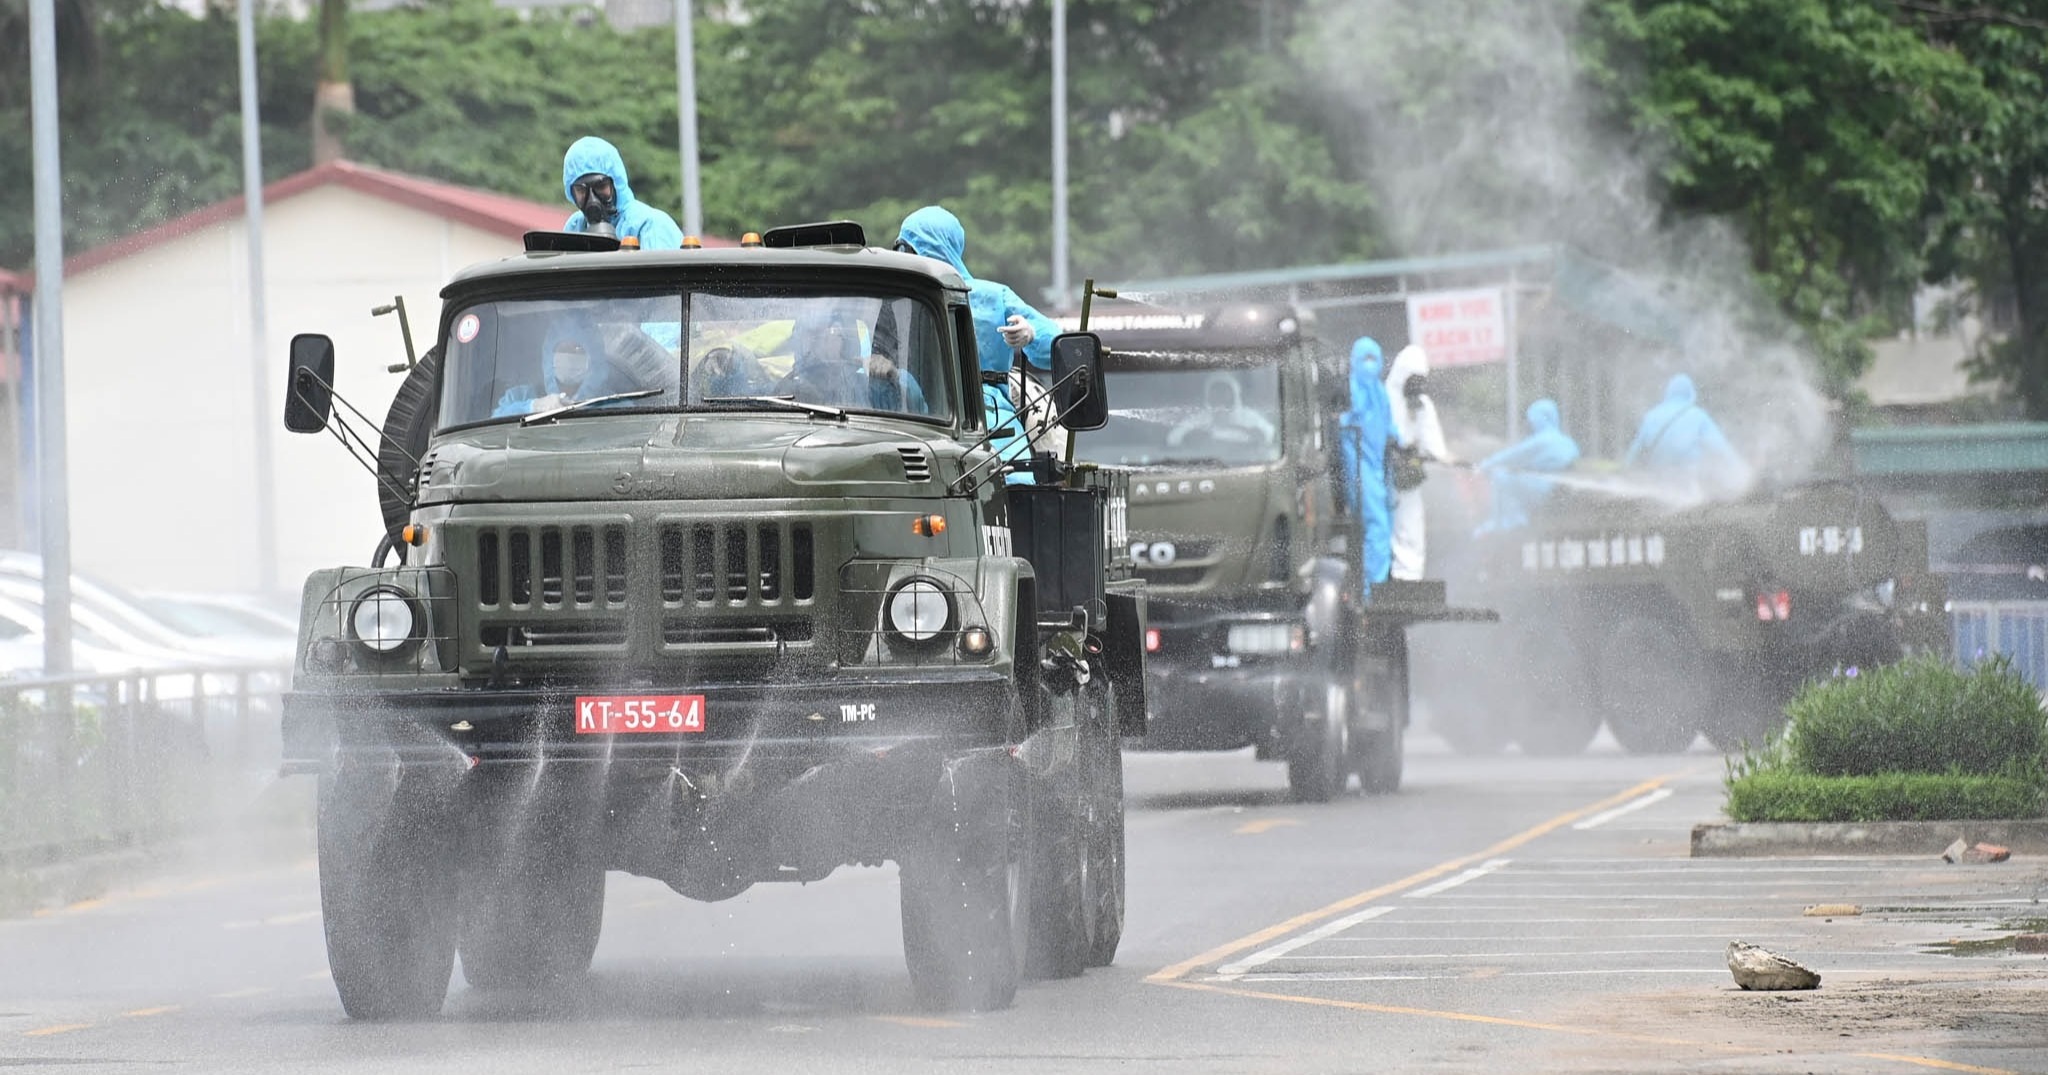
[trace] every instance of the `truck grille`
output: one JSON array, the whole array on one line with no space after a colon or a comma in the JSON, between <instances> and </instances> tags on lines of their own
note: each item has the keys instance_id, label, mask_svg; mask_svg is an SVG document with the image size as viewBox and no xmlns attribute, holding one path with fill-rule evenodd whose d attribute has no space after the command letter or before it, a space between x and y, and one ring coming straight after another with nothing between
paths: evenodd
<instances>
[{"instance_id":1,"label":"truck grille","mask_svg":"<svg viewBox=\"0 0 2048 1075\"><path fill-rule=\"evenodd\" d=\"M617 607L626 604L629 567L626 527L622 525L489 528L476 533L478 602L485 607L537 605L557 608L567 603L583 606Z\"/></svg>"},{"instance_id":2,"label":"truck grille","mask_svg":"<svg viewBox=\"0 0 2048 1075\"><path fill-rule=\"evenodd\" d=\"M809 522L662 522L655 526L492 526L475 532L477 602L484 608L627 608L635 594L657 591L664 606L708 606L811 601L816 594L815 535ZM632 539L644 533L654 544L653 554L638 562L655 569L655 579L638 579Z\"/></svg>"}]
</instances>

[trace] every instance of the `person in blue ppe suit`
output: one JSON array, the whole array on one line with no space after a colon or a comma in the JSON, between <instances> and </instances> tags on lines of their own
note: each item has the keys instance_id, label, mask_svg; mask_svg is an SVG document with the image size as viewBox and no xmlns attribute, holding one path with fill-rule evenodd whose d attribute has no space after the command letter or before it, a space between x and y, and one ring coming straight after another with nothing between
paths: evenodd
<instances>
[{"instance_id":1,"label":"person in blue ppe suit","mask_svg":"<svg viewBox=\"0 0 2048 1075\"><path fill-rule=\"evenodd\" d=\"M1382 348L1375 339L1363 336L1354 341L1350 358L1350 408L1342 414L1344 483L1351 508L1360 521L1362 533L1362 564L1365 587L1387 580L1392 563L1391 492L1384 474L1386 445L1393 426L1392 406L1381 378Z\"/></svg>"},{"instance_id":2,"label":"person in blue ppe suit","mask_svg":"<svg viewBox=\"0 0 2048 1075\"><path fill-rule=\"evenodd\" d=\"M776 385L771 394L790 395L799 401L897 412L928 413L928 403L914 375L897 367L891 355L874 350L877 340L864 337L858 319L843 311L807 311L797 319L793 334L793 363L791 372ZM896 346L891 339L879 342L884 349Z\"/></svg>"},{"instance_id":3,"label":"person in blue ppe suit","mask_svg":"<svg viewBox=\"0 0 2048 1075\"><path fill-rule=\"evenodd\" d=\"M991 449L1007 463L1028 459L1034 445L1026 434L1028 425L1050 425L1039 420L1046 407L1036 398L1019 413L1018 398L1034 389L1025 377L1012 384L1013 354L1021 351L1030 367L1049 371L1051 341L1058 331L1055 324L1002 283L973 276L964 264L965 231L955 215L940 206L925 206L908 215L900 226L895 249L949 263L969 286L969 300L975 326L977 354L984 376L983 397L986 426L998 432L990 440ZM1006 481L1030 482L1029 475L1012 472ZM1054 434L1049 427L1041 433L1049 438Z\"/></svg>"},{"instance_id":4,"label":"person in blue ppe suit","mask_svg":"<svg viewBox=\"0 0 2048 1075\"><path fill-rule=\"evenodd\" d=\"M1489 478L1492 490L1492 514L1479 530L1481 534L1527 526L1532 513L1548 498L1555 484L1547 475L1569 469L1581 456L1578 444L1562 430L1560 410L1554 401L1545 397L1530 404L1525 413L1530 432L1524 439L1493 454L1477 464L1478 471Z\"/></svg>"},{"instance_id":5,"label":"person in blue ppe suit","mask_svg":"<svg viewBox=\"0 0 2048 1075\"><path fill-rule=\"evenodd\" d=\"M1687 374L1677 374L1668 381L1664 399L1646 413L1624 459L1625 466L1645 471L1680 495L1691 497L1726 498L1739 495L1749 482L1749 468L1709 414L1698 404L1695 384Z\"/></svg>"},{"instance_id":6,"label":"person in blue ppe suit","mask_svg":"<svg viewBox=\"0 0 2048 1075\"><path fill-rule=\"evenodd\" d=\"M620 239L635 238L642 250L680 249L683 237L675 221L666 212L635 199L622 157L612 144L601 138L586 136L575 141L567 150L563 164L563 187L567 198L576 209L563 226L567 232L587 232L602 224Z\"/></svg>"},{"instance_id":7,"label":"person in blue ppe suit","mask_svg":"<svg viewBox=\"0 0 2048 1075\"><path fill-rule=\"evenodd\" d=\"M514 385L501 396L493 412L494 418L545 411L580 400L632 390L640 386L626 382L607 357L602 334L587 315L577 310L556 319L550 326L543 343L541 355L542 391L538 396L532 384Z\"/></svg>"}]
</instances>

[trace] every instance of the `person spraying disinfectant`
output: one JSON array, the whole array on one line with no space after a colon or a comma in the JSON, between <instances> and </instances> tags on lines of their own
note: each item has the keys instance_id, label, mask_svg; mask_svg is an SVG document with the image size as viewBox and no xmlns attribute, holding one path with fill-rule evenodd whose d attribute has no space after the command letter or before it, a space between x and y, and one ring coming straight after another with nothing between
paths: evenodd
<instances>
[{"instance_id":1,"label":"person spraying disinfectant","mask_svg":"<svg viewBox=\"0 0 2048 1075\"><path fill-rule=\"evenodd\" d=\"M1425 391L1429 368L1427 355L1419 345L1409 344L1396 355L1385 378L1386 394L1392 404L1393 416L1387 475L1395 500L1393 515L1392 578L1415 581L1424 578L1426 554L1425 511L1420 486L1426 478L1425 462L1452 463L1434 403Z\"/></svg>"},{"instance_id":2,"label":"person spraying disinfectant","mask_svg":"<svg viewBox=\"0 0 2048 1075\"><path fill-rule=\"evenodd\" d=\"M1697 401L1697 390L1691 377L1681 373L1669 379L1663 400L1647 411L1623 462L1629 468L1645 472L1666 489L1688 498L1727 499L1740 495L1750 482L1750 470L1711 416Z\"/></svg>"},{"instance_id":3,"label":"person spraying disinfectant","mask_svg":"<svg viewBox=\"0 0 2048 1075\"><path fill-rule=\"evenodd\" d=\"M1525 413L1530 432L1524 439L1493 454L1478 463L1476 469L1490 479L1492 494L1492 514L1479 530L1480 535L1527 526L1531 516L1549 496L1555 483L1548 475L1569 469L1578 459L1581 451L1575 440L1563 431L1558 404L1546 397L1530 404Z\"/></svg>"},{"instance_id":4,"label":"person spraying disinfectant","mask_svg":"<svg viewBox=\"0 0 2048 1075\"><path fill-rule=\"evenodd\" d=\"M984 406L988 429L1000 431L991 440L991 449L1007 463L1027 460L1035 447L1048 450L1065 437L1051 425L1051 397L1015 365L1013 353L1021 352L1029 366L1043 372L1051 369L1051 341L1058 331L1056 324L1025 302L1007 285L973 276L964 264L965 231L955 214L937 205L918 209L902 220L895 249L949 263L969 287L969 299L976 331L976 346L982 371ZM1032 481L1028 473L1014 472L1005 480L1015 483ZM1035 444L1026 434L1031 425L1043 427Z\"/></svg>"}]
</instances>

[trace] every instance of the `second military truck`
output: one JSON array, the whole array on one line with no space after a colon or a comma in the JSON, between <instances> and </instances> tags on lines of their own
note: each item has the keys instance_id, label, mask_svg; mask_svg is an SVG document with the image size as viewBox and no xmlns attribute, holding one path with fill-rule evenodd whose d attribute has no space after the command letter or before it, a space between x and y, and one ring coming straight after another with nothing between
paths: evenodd
<instances>
[{"instance_id":1,"label":"second military truck","mask_svg":"<svg viewBox=\"0 0 2048 1075\"><path fill-rule=\"evenodd\" d=\"M1345 790L1354 773L1367 793L1393 792L1401 782L1409 712L1407 627L1418 622L1489 619L1489 613L1448 607L1441 582L1384 582L1365 593L1360 583L1361 526L1343 494L1338 416L1348 405L1348 371L1335 353L1319 345L1304 314L1282 304L1230 304L1196 310L1118 303L1095 306L1087 326L1107 345L1108 386L1119 405L1114 422L1079 439L1082 458L1131 469L1129 552L1148 587L1150 614L1145 638L1150 681L1147 749L1230 750L1253 746L1259 758L1285 760L1291 792L1302 801L1324 801Z\"/></svg>"},{"instance_id":2,"label":"second military truck","mask_svg":"<svg viewBox=\"0 0 2048 1075\"><path fill-rule=\"evenodd\" d=\"M411 370L383 430L376 470L390 528L370 566L323 569L306 580L297 663L283 723L288 767L318 774L320 884L330 967L345 1010L357 1018L413 1017L440 1010L457 955L472 987L567 987L588 968L601 927L607 870L654 877L694 900L724 900L758 883L818 881L843 865L899 864L904 949L914 991L930 1007L984 1009L1008 1005L1022 973L1066 977L1114 958L1124 922L1124 846L1120 740L1144 731L1144 598L1123 533L1125 475L1113 469L1040 464L1038 485L1008 484L987 441L967 284L945 264L867 247L857 225L827 224L777 230L738 249L627 253L591 236L529 234L527 254L461 271L445 289L436 345ZM292 341L287 428L348 433L332 407L335 355L328 337L307 334ZM1055 395L1070 426L1099 425L1107 405L1095 338L1069 334L1054 341Z\"/></svg>"}]
</instances>

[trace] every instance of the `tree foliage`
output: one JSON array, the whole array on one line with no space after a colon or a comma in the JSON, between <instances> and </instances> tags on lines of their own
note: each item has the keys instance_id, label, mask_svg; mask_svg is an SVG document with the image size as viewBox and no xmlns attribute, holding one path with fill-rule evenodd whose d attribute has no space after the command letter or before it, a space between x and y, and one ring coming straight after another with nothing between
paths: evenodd
<instances>
[{"instance_id":1,"label":"tree foliage","mask_svg":"<svg viewBox=\"0 0 2048 1075\"><path fill-rule=\"evenodd\" d=\"M1458 0L1423 6L1354 0L1069 0L1074 274L1109 278L1259 268L1566 238L1627 264L1635 231L1683 220L1723 221L1744 239L1757 288L1818 347L1839 391L1861 365L1863 337L1901 325L1920 279L1960 277L2017 302L2019 329L1983 369L2048 415L2048 137L2048 0L2011 0L1994 9L1955 0ZM884 240L911 208L944 202L968 223L970 265L1033 296L1050 279L1050 31L1046 0L748 0L744 19L699 18L697 71L705 228L725 235L792 220L850 216ZM666 26L622 33L585 7L517 13L480 0L425 0L348 18L355 114L337 119L350 158L558 203L560 152L577 135L600 134L621 147L641 198L680 209L673 39ZM79 249L235 193L240 185L234 23L217 5L196 16L146 0L63 0L66 238ZM313 22L270 15L259 26L266 173L274 178L308 165L319 38ZM30 166L26 63L0 62L0 266L30 260ZM25 0L0 0L0 56L20 56ZM1555 36L1563 66L1529 60ZM1563 224L1604 219L1605 231Z\"/></svg>"}]
</instances>

